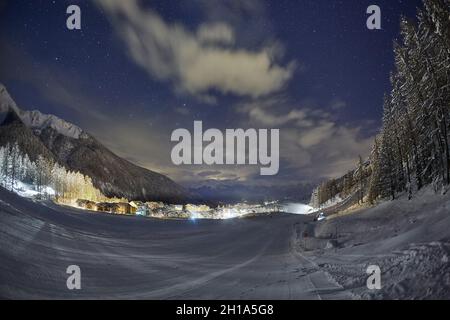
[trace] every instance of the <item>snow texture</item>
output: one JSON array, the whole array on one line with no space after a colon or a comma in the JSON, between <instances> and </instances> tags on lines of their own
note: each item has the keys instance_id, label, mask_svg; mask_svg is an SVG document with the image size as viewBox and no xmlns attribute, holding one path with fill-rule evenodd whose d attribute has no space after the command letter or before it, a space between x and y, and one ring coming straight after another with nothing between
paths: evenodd
<instances>
[{"instance_id":1,"label":"snow texture","mask_svg":"<svg viewBox=\"0 0 450 320\"><path fill-rule=\"evenodd\" d=\"M405 299L450 298L449 262L450 210L450 197L425 192L412 201L404 199L385 203L352 215L316 222L308 215L276 214L245 219L191 221L187 220L163 220L89 212L55 205L49 202L34 202L0 188L0 298L25 298L76 299L80 298L195 299ZM381 290L369 290L366 286L366 267L373 264L381 267ZM81 266L81 290L68 290L66 268L73 264Z\"/></svg>"}]
</instances>

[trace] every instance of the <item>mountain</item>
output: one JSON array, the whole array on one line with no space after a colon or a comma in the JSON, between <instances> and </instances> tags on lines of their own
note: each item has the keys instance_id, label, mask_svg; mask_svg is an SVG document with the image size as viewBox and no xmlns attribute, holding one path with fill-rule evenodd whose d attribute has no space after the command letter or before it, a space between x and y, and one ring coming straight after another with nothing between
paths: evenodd
<instances>
[{"instance_id":1,"label":"mountain","mask_svg":"<svg viewBox=\"0 0 450 320\"><path fill-rule=\"evenodd\" d=\"M278 185L272 186L250 185L243 183L234 181L234 182L211 180L206 180L196 187L192 187L189 189L192 193L200 196L204 201L208 201L212 203L220 202L227 203L235 203L243 201L254 202L277 200L299 202L309 202L312 189L314 185L310 183L306 183L287 184L282 186Z\"/></svg>"},{"instance_id":2,"label":"mountain","mask_svg":"<svg viewBox=\"0 0 450 320\"><path fill-rule=\"evenodd\" d=\"M131 200L152 201L162 201L176 203L184 202L190 197L186 190L164 175L151 171L133 164L110 151L92 136L77 126L55 116L44 114L38 111L27 111L21 110L10 96L4 85L0 84L0 145L17 142L22 150L28 154L31 160L35 160L40 155L58 162L69 170L78 171L91 178L95 187L108 197L124 197Z\"/></svg>"}]
</instances>

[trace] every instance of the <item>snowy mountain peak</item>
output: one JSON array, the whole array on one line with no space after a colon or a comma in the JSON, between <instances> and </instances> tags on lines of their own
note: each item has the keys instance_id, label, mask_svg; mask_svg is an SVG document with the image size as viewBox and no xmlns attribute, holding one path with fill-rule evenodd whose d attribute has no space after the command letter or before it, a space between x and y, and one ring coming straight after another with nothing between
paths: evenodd
<instances>
[{"instance_id":1,"label":"snowy mountain peak","mask_svg":"<svg viewBox=\"0 0 450 320\"><path fill-rule=\"evenodd\" d=\"M23 122L29 127L36 130L42 130L48 127L52 128L62 135L73 138L78 139L83 132L82 129L77 126L63 120L53 115L44 114L36 110L31 111L21 111L19 115Z\"/></svg>"},{"instance_id":2,"label":"snowy mountain peak","mask_svg":"<svg viewBox=\"0 0 450 320\"><path fill-rule=\"evenodd\" d=\"M19 112L19 109L14 101L11 97L6 89L6 88L1 82L0 85L0 113L7 113L8 111L13 110L17 113Z\"/></svg>"},{"instance_id":3,"label":"snowy mountain peak","mask_svg":"<svg viewBox=\"0 0 450 320\"><path fill-rule=\"evenodd\" d=\"M0 123L2 122L4 117L7 112L12 110L15 111L25 125L34 130L42 130L49 127L55 130L59 133L65 136L78 139L84 131L77 126L61 119L53 115L48 114L44 114L37 110L29 111L24 111L19 108L9 94L5 86L0 83Z\"/></svg>"}]
</instances>

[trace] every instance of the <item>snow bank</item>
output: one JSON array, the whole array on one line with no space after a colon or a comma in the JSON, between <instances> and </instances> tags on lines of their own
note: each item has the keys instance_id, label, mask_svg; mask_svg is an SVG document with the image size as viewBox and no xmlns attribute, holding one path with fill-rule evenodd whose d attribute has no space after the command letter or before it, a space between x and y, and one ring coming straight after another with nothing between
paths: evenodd
<instances>
[{"instance_id":1,"label":"snow bank","mask_svg":"<svg viewBox=\"0 0 450 320\"><path fill-rule=\"evenodd\" d=\"M55 195L55 191L50 187L43 187L41 193L35 190L35 186L18 181L16 183L14 191L19 195L23 197L32 198L37 196L40 194L46 194L50 196L54 196Z\"/></svg>"}]
</instances>

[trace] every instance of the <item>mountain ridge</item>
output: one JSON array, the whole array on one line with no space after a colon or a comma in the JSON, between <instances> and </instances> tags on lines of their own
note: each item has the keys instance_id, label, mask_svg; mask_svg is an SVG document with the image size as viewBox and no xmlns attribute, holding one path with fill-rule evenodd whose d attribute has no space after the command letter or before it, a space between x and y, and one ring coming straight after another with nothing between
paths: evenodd
<instances>
[{"instance_id":1,"label":"mountain ridge","mask_svg":"<svg viewBox=\"0 0 450 320\"><path fill-rule=\"evenodd\" d=\"M35 160L40 154L46 158L57 162L70 170L77 171L92 178L95 187L108 197L123 197L131 200L152 201L162 201L174 203L184 202L190 198L188 191L164 175L138 166L118 156L104 146L94 137L77 126L53 115L44 114L39 111L25 111L20 109L7 91L5 86L0 83L0 145L17 142L20 148L29 155L30 159Z\"/></svg>"}]
</instances>

